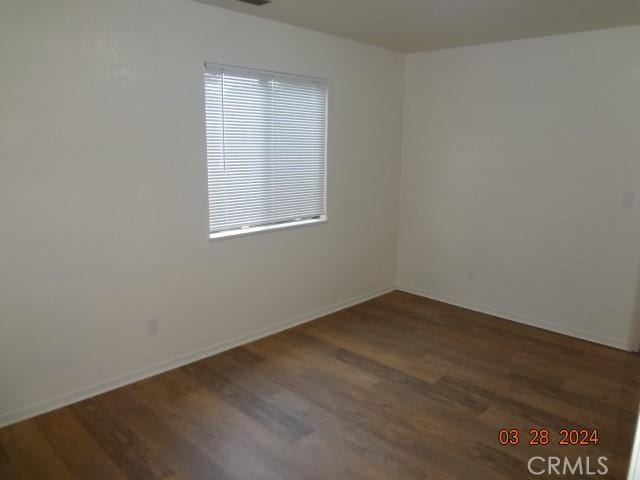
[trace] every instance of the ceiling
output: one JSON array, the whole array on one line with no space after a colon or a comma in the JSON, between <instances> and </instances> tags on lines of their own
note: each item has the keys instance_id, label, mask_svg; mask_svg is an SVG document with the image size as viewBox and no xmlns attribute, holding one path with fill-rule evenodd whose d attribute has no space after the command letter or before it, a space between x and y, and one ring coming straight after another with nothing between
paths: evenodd
<instances>
[{"instance_id":1,"label":"ceiling","mask_svg":"<svg viewBox=\"0 0 640 480\"><path fill-rule=\"evenodd\" d=\"M254 6L235 0L194 0L202 3L230 9L404 52L414 52L527 38L629 25L640 24L640 0L275 0L266 6Z\"/></svg>"}]
</instances>

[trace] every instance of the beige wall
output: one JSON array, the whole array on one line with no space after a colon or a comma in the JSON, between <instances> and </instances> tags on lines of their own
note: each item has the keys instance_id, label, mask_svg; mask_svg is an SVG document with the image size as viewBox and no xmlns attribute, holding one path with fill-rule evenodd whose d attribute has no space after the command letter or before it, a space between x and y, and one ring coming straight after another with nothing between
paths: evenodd
<instances>
[{"instance_id":1,"label":"beige wall","mask_svg":"<svg viewBox=\"0 0 640 480\"><path fill-rule=\"evenodd\" d=\"M183 0L3 0L0 4L0 390L0 425L148 374L325 311L394 285L403 70L403 55ZM328 78L330 87L329 128L328 224L217 241L208 240L203 99L203 65L204 60ZM158 336L148 336L147 321L159 321Z\"/></svg>"},{"instance_id":2,"label":"beige wall","mask_svg":"<svg viewBox=\"0 0 640 480\"><path fill-rule=\"evenodd\" d=\"M407 56L399 246L398 285L406 290L623 348L630 348L637 341L632 331L638 312L638 261L640 257L640 52L640 26L411 55ZM636 192L634 208L622 208L623 192Z\"/></svg>"}]
</instances>

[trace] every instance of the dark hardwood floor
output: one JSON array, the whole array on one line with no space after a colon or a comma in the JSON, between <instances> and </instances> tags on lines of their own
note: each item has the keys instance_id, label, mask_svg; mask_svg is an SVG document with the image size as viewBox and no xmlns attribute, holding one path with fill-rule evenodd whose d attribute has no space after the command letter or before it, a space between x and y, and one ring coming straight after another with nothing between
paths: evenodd
<instances>
[{"instance_id":1,"label":"dark hardwood floor","mask_svg":"<svg viewBox=\"0 0 640 480\"><path fill-rule=\"evenodd\" d=\"M426 479L490 480L536 478L527 474L527 461L531 456L608 457L609 478L625 478L640 394L640 357L634 355L399 292L394 292L302 326L152 378L0 430L0 479L158 480L215 479L253 480ZM599 429L599 444L587 446L559 446L560 429ZM552 433L550 446L529 446L529 430L547 428ZM520 429L519 446L500 446L497 434L501 428Z\"/></svg>"}]
</instances>

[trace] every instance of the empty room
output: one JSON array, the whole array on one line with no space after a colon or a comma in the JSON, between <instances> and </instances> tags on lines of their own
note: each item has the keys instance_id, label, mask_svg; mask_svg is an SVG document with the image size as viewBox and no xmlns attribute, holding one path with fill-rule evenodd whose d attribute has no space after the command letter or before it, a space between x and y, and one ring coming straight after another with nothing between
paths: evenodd
<instances>
[{"instance_id":1,"label":"empty room","mask_svg":"<svg viewBox=\"0 0 640 480\"><path fill-rule=\"evenodd\" d=\"M0 480L405 480L640 479L640 190L640 0L0 0Z\"/></svg>"}]
</instances>

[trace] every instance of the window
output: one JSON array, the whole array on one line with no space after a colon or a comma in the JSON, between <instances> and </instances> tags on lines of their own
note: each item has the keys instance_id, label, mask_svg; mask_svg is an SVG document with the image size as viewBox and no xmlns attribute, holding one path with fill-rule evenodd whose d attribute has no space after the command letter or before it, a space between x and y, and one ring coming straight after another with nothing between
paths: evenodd
<instances>
[{"instance_id":1,"label":"window","mask_svg":"<svg viewBox=\"0 0 640 480\"><path fill-rule=\"evenodd\" d=\"M327 86L325 80L214 64L205 64L205 99L210 237L215 238L278 228L326 221L326 130Z\"/></svg>"}]
</instances>

